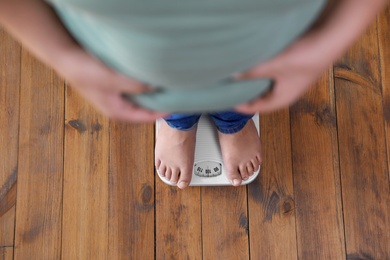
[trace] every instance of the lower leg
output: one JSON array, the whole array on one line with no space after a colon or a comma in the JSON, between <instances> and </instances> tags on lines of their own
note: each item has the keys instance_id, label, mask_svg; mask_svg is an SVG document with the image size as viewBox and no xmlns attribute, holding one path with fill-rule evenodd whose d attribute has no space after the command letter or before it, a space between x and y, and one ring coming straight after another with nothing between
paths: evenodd
<instances>
[{"instance_id":1,"label":"lower leg","mask_svg":"<svg viewBox=\"0 0 390 260\"><path fill-rule=\"evenodd\" d=\"M177 184L179 188L183 189L188 186L191 180L194 156L196 133L196 124L199 119L200 115L186 115L174 114L169 116L161 122L156 141L155 154L155 164L160 174L173 184Z\"/></svg>"},{"instance_id":2,"label":"lower leg","mask_svg":"<svg viewBox=\"0 0 390 260\"><path fill-rule=\"evenodd\" d=\"M227 172L227 176L233 186L239 186L243 180L247 180L251 176L257 171L262 161L261 149L261 145L259 136L251 115L245 115L234 112L224 112L218 113L209 114L217 126L222 155Z\"/></svg>"}]
</instances>

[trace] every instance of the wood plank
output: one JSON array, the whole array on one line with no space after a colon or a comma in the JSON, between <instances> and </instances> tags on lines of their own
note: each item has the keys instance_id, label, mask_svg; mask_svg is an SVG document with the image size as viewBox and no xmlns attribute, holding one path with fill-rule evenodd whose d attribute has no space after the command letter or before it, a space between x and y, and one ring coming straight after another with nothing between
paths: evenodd
<instances>
[{"instance_id":1,"label":"wood plank","mask_svg":"<svg viewBox=\"0 0 390 260\"><path fill-rule=\"evenodd\" d=\"M313 88L296 104L291 109L291 120L293 171L296 219L298 259L343 259L345 255L340 182L337 141L336 118L334 100L333 76L331 71L325 73Z\"/></svg>"},{"instance_id":2,"label":"wood plank","mask_svg":"<svg viewBox=\"0 0 390 260\"><path fill-rule=\"evenodd\" d=\"M20 84L21 48L19 44L8 35L5 31L0 28L0 71L1 75L0 80L0 246L9 246L13 245L14 235L15 213L16 189L18 150L19 118L19 98Z\"/></svg>"},{"instance_id":3,"label":"wood plank","mask_svg":"<svg viewBox=\"0 0 390 260\"><path fill-rule=\"evenodd\" d=\"M291 153L290 124L289 109L261 116L260 123L263 157L263 162L260 174L248 188L250 248L251 259L297 259L294 200L292 174Z\"/></svg>"},{"instance_id":4,"label":"wood plank","mask_svg":"<svg viewBox=\"0 0 390 260\"><path fill-rule=\"evenodd\" d=\"M245 259L249 259L248 219L247 200L247 189L245 185L238 187L201 187L202 205L202 226L203 248L203 260L222 259L230 259L234 260Z\"/></svg>"},{"instance_id":5,"label":"wood plank","mask_svg":"<svg viewBox=\"0 0 390 260\"><path fill-rule=\"evenodd\" d=\"M172 187L162 182L156 174L156 259L202 259L202 245L201 222L201 212L200 187L189 187L182 191L176 187Z\"/></svg>"},{"instance_id":6,"label":"wood plank","mask_svg":"<svg viewBox=\"0 0 390 260\"><path fill-rule=\"evenodd\" d=\"M34 59L27 51L23 49L22 56L20 114L19 163L17 190L22 191L17 194L16 216L15 259L59 259L61 247L62 186L63 162L64 95L64 81L58 77L55 73Z\"/></svg>"},{"instance_id":7,"label":"wood plank","mask_svg":"<svg viewBox=\"0 0 390 260\"><path fill-rule=\"evenodd\" d=\"M154 130L152 124L128 124L116 122L111 124L110 139L109 204L109 256L113 259L154 259L155 251L155 246L154 242L155 234L154 230L155 220L154 207L155 203L154 186L155 179L154 172L153 147L154 149Z\"/></svg>"},{"instance_id":8,"label":"wood plank","mask_svg":"<svg viewBox=\"0 0 390 260\"><path fill-rule=\"evenodd\" d=\"M376 23L375 22L361 38L336 65L335 71L336 81L336 96L339 140L340 160L345 227L347 258L352 259L390 259L390 249L389 245L390 237L390 207L389 178L387 164L386 145L383 117L382 97L380 81L380 74Z\"/></svg>"},{"instance_id":9,"label":"wood plank","mask_svg":"<svg viewBox=\"0 0 390 260\"><path fill-rule=\"evenodd\" d=\"M62 259L108 259L108 192L109 130L109 124L108 119L100 114L75 92L75 91L68 87L66 91L66 112L65 145L64 185L63 214L62 251Z\"/></svg>"},{"instance_id":10,"label":"wood plank","mask_svg":"<svg viewBox=\"0 0 390 260\"><path fill-rule=\"evenodd\" d=\"M383 98L384 108L384 114L386 139L387 143L388 168L390 168L390 43L389 45L390 37L390 5L378 16L378 36L379 44L380 64L381 78Z\"/></svg>"},{"instance_id":11,"label":"wood plank","mask_svg":"<svg viewBox=\"0 0 390 260\"><path fill-rule=\"evenodd\" d=\"M1 197L0 204L0 217L2 230L2 246L13 246L13 242L15 222L15 215L16 193L16 188L17 184L15 180L9 190L5 194L5 195ZM9 181L15 176L11 175L9 180L2 186L7 188Z\"/></svg>"},{"instance_id":12,"label":"wood plank","mask_svg":"<svg viewBox=\"0 0 390 260\"><path fill-rule=\"evenodd\" d=\"M0 247L0 260L12 260L13 258L13 247Z\"/></svg>"}]
</instances>

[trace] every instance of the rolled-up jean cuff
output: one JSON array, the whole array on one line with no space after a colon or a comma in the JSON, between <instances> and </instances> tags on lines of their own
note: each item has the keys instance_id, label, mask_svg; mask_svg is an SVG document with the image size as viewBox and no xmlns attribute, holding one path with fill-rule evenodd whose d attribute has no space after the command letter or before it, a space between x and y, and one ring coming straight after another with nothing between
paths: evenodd
<instances>
[{"instance_id":1,"label":"rolled-up jean cuff","mask_svg":"<svg viewBox=\"0 0 390 260\"><path fill-rule=\"evenodd\" d=\"M244 128L248 121L248 120L252 120L253 119L248 119L247 121L239 123L239 124L233 127L226 128L222 128L218 126L216 126L218 131L225 134L232 134L236 133L240 131Z\"/></svg>"},{"instance_id":2,"label":"rolled-up jean cuff","mask_svg":"<svg viewBox=\"0 0 390 260\"><path fill-rule=\"evenodd\" d=\"M201 114L172 114L168 116L164 118L164 119L170 127L179 130L184 131L188 131L196 127L197 124L201 116Z\"/></svg>"},{"instance_id":3,"label":"rolled-up jean cuff","mask_svg":"<svg viewBox=\"0 0 390 260\"><path fill-rule=\"evenodd\" d=\"M188 128L189 127L185 127L174 125L171 123L165 120L168 125L172 128L183 131L189 131L195 128L198 122L196 122L191 126Z\"/></svg>"}]
</instances>

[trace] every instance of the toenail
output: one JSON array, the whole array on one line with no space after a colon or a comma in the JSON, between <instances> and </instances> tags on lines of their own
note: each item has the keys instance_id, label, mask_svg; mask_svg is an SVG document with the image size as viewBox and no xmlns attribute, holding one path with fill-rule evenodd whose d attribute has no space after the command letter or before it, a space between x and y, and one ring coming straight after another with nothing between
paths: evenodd
<instances>
[{"instance_id":1,"label":"toenail","mask_svg":"<svg viewBox=\"0 0 390 260\"><path fill-rule=\"evenodd\" d=\"M243 177L244 180L247 180L248 178L248 176Z\"/></svg>"},{"instance_id":2,"label":"toenail","mask_svg":"<svg viewBox=\"0 0 390 260\"><path fill-rule=\"evenodd\" d=\"M183 189L188 186L188 183L186 182L182 181L178 183L178 187L181 189Z\"/></svg>"},{"instance_id":3,"label":"toenail","mask_svg":"<svg viewBox=\"0 0 390 260\"><path fill-rule=\"evenodd\" d=\"M235 179L232 181L233 185L239 185L240 183L241 182L237 179Z\"/></svg>"}]
</instances>

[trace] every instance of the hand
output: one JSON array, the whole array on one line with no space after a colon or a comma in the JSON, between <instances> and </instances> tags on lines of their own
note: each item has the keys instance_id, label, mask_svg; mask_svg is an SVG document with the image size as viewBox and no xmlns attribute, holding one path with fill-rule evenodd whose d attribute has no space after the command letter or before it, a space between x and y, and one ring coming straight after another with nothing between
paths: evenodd
<instances>
[{"instance_id":1,"label":"hand","mask_svg":"<svg viewBox=\"0 0 390 260\"><path fill-rule=\"evenodd\" d=\"M244 72L236 77L237 80L244 79L269 78L274 80L274 85L271 91L265 95L247 103L236 106L235 109L240 112L249 114L259 112L270 112L287 106L296 101L315 81L332 62L335 54L331 54L326 49L324 44L319 43L316 33L312 32L308 33L291 45L281 53L270 60L254 67L248 71Z\"/></svg>"},{"instance_id":2,"label":"hand","mask_svg":"<svg viewBox=\"0 0 390 260\"><path fill-rule=\"evenodd\" d=\"M111 69L106 66L96 58L88 54L83 49L80 52L67 59L67 62L61 67L65 69L59 69L59 73L62 74L81 95L99 110L111 118L136 122L152 122L158 118L166 116L166 113L154 112L138 106L122 98L122 93L134 94L153 91L144 84L123 75Z\"/></svg>"},{"instance_id":3,"label":"hand","mask_svg":"<svg viewBox=\"0 0 390 260\"><path fill-rule=\"evenodd\" d=\"M298 99L314 82L321 74L325 70L351 46L366 29L371 22L375 20L376 14L388 4L389 0L364 1L348 0L339 1L331 0L329 12L325 12L314 28L313 28L280 54L268 61L253 68L236 78L240 79L272 78L275 82L274 89L264 97L260 98L248 103L236 106L236 110L244 113L269 112L289 105Z\"/></svg>"}]
</instances>

